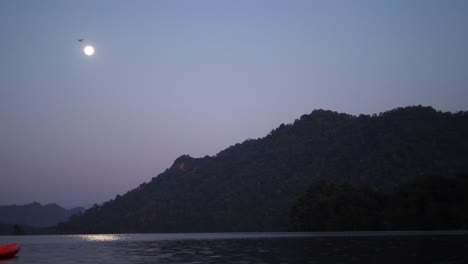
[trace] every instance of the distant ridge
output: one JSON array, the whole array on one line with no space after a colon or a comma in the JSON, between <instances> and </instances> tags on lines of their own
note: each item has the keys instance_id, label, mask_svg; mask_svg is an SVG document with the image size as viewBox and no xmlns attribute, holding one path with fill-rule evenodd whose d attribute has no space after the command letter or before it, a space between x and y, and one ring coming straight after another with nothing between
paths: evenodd
<instances>
[{"instance_id":1,"label":"distant ridge","mask_svg":"<svg viewBox=\"0 0 468 264\"><path fill-rule=\"evenodd\" d=\"M0 222L13 225L15 224L36 227L46 227L53 226L68 219L72 215L84 211L84 208L79 207L67 210L56 204L50 204L42 205L37 202L32 202L34 203L23 205L10 205L0 206Z\"/></svg>"},{"instance_id":2,"label":"distant ridge","mask_svg":"<svg viewBox=\"0 0 468 264\"><path fill-rule=\"evenodd\" d=\"M100 206L94 206L80 215L73 216L70 221L59 225L58 230L63 233L172 232L286 231L288 227L288 216L294 201L306 191L310 185L319 180L336 183L356 183L390 189L401 183L407 182L417 176L431 174L450 176L468 172L468 112L453 113L437 111L431 107L412 106L390 110L380 114L356 116L324 110L315 110L310 114L302 116L292 124L281 125L263 138L245 141L225 149L213 157L195 158L185 155L177 158L171 167L147 183L143 183L139 187Z\"/></svg>"}]
</instances>

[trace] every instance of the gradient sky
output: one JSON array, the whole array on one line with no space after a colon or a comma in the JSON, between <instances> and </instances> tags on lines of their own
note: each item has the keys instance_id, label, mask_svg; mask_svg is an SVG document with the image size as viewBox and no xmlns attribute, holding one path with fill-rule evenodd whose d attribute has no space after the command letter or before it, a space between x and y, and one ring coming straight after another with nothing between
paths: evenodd
<instances>
[{"instance_id":1,"label":"gradient sky","mask_svg":"<svg viewBox=\"0 0 468 264\"><path fill-rule=\"evenodd\" d=\"M214 154L229 146L249 138L263 137L282 123L290 123L304 114L320 108L355 114L373 114L401 106L422 104L446 111L468 110L468 1L393 0L389 1L265 1L253 0L237 1L14 1L2 0L0 8L0 204L22 204L34 201L45 203L55 202L66 207L103 202L127 191L152 178L171 165L175 158L185 153L197 157ZM83 38L96 49L95 57L84 56L78 38Z\"/></svg>"}]
</instances>

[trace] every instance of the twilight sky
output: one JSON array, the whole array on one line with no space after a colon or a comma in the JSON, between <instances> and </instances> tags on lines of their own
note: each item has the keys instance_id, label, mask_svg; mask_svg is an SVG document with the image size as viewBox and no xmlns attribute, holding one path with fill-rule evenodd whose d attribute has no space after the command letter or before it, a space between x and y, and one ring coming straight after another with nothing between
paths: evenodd
<instances>
[{"instance_id":1,"label":"twilight sky","mask_svg":"<svg viewBox=\"0 0 468 264\"><path fill-rule=\"evenodd\" d=\"M0 8L0 205L29 203L33 201L44 203L55 202L66 207L102 202L124 193L155 176L171 165L175 158L185 153L195 157L214 154L229 146L249 138L263 137L282 123L290 123L304 114L320 108L355 114L373 114L401 106L422 104L446 111L468 110L468 1L395 0L387 1L276 1L272 0L154 1L24 1L2 0ZM77 38L83 38L97 50L94 56L86 57Z\"/></svg>"}]
</instances>

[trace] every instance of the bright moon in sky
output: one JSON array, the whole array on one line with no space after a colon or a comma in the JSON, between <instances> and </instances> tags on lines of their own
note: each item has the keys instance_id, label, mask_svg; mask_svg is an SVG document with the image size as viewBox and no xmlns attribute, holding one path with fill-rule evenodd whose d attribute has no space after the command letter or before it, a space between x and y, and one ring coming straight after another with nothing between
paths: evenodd
<instances>
[{"instance_id":1,"label":"bright moon in sky","mask_svg":"<svg viewBox=\"0 0 468 264\"><path fill-rule=\"evenodd\" d=\"M84 52L87 56L91 56L93 55L95 51L93 47L91 46L87 46L84 48Z\"/></svg>"}]
</instances>

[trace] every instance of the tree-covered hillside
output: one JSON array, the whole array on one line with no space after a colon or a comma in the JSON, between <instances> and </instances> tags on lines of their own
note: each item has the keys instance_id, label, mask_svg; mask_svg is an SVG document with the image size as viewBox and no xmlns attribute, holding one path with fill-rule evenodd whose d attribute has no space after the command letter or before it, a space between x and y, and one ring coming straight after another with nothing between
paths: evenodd
<instances>
[{"instance_id":1,"label":"tree-covered hillside","mask_svg":"<svg viewBox=\"0 0 468 264\"><path fill-rule=\"evenodd\" d=\"M365 115L355 116L322 110L316 110L287 125L282 124L265 137L255 140L248 140L225 149L213 157L193 158L185 155L178 158L171 167L148 182L125 194L74 217L70 221L59 226L59 231L65 233L148 232L203 232L226 231L284 231L288 230L289 212L296 199L303 194L312 183L318 180L340 183L364 184L390 189L419 175L429 174L452 175L468 172L468 112L449 113L437 111L430 107L417 106L396 109L377 115Z\"/></svg>"}]
</instances>

